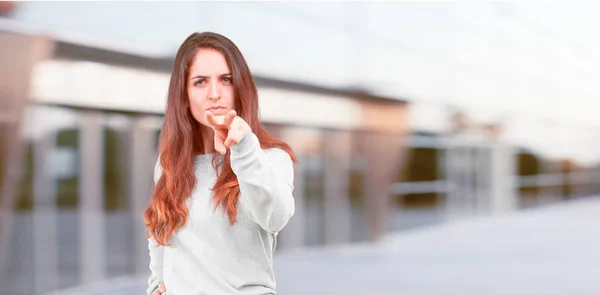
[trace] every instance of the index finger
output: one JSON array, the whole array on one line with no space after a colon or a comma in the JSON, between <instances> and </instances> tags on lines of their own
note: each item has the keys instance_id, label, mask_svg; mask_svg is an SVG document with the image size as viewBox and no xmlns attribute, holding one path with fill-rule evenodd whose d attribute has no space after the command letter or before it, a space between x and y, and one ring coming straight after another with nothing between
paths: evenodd
<instances>
[{"instance_id":1,"label":"index finger","mask_svg":"<svg viewBox=\"0 0 600 295\"><path fill-rule=\"evenodd\" d=\"M224 124L229 127L231 126L234 120L237 115L236 111L234 110L232 110L227 113L225 118L224 120Z\"/></svg>"}]
</instances>

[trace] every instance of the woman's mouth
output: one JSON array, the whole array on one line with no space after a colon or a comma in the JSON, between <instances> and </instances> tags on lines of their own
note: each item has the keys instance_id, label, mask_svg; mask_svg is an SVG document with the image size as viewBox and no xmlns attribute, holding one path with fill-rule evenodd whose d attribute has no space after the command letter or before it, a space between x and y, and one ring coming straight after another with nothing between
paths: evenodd
<instances>
[{"instance_id":1,"label":"woman's mouth","mask_svg":"<svg viewBox=\"0 0 600 295\"><path fill-rule=\"evenodd\" d=\"M211 112L212 114L216 115L220 115L225 112L225 108L220 106L214 106L207 109L207 110Z\"/></svg>"}]
</instances>

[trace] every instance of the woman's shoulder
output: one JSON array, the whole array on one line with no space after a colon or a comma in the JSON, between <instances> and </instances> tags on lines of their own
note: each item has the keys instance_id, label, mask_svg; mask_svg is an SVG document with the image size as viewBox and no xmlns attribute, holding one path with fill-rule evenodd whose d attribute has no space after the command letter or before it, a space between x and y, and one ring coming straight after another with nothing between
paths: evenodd
<instances>
[{"instance_id":1,"label":"woman's shoulder","mask_svg":"<svg viewBox=\"0 0 600 295\"><path fill-rule=\"evenodd\" d=\"M292 161L291 156L289 155L287 151L282 148L277 147L274 147L265 149L264 150L267 156L271 161L282 162Z\"/></svg>"}]
</instances>

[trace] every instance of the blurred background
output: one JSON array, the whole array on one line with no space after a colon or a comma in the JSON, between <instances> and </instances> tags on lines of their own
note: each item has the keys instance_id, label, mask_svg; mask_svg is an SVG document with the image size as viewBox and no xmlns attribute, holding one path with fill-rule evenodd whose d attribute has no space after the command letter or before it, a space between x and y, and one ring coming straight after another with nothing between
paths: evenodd
<instances>
[{"instance_id":1,"label":"blurred background","mask_svg":"<svg viewBox=\"0 0 600 295\"><path fill-rule=\"evenodd\" d=\"M261 120L271 134L289 143L299 158L295 176L296 214L279 236L276 273L281 294L599 294L598 275L600 226L600 117L597 113L600 105L600 27L597 2L359 2L0 2L0 295L61 294L143 294L149 259L142 215L151 197L152 177L171 68L178 45L194 31L213 31L229 37L243 52L259 89Z\"/></svg>"}]
</instances>

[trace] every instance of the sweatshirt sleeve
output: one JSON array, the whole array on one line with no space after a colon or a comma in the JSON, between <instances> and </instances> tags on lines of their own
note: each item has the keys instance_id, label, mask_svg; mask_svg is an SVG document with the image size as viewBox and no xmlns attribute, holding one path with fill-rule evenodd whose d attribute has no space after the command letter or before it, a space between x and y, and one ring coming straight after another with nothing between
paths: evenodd
<instances>
[{"instance_id":1,"label":"sweatshirt sleeve","mask_svg":"<svg viewBox=\"0 0 600 295\"><path fill-rule=\"evenodd\" d=\"M238 143L230 148L231 152L230 156L231 166L238 179L241 194L239 201L250 218L268 232L276 233L283 229L295 212L294 199L292 195L293 189L294 172L292 159L288 153L282 149L276 148L263 150L256 135L249 130Z\"/></svg>"},{"instance_id":2,"label":"sweatshirt sleeve","mask_svg":"<svg viewBox=\"0 0 600 295\"><path fill-rule=\"evenodd\" d=\"M148 287L146 291L146 295L151 295L158 287L159 283L163 282L163 271L164 249L162 245L158 244L151 236L148 240L148 247L150 259L149 268L151 272L150 276L148 280ZM162 172L160 165L160 157L155 165L154 174L154 184L155 186L161 176Z\"/></svg>"}]
</instances>

